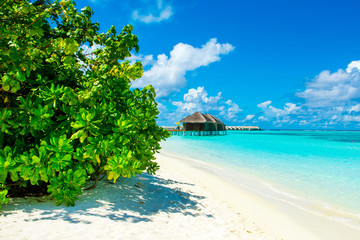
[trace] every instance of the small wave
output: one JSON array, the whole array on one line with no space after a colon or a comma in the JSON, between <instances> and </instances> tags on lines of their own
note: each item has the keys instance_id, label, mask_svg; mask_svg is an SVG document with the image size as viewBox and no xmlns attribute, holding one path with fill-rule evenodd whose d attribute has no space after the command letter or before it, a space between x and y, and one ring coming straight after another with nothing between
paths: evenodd
<instances>
[{"instance_id":1,"label":"small wave","mask_svg":"<svg viewBox=\"0 0 360 240\"><path fill-rule=\"evenodd\" d=\"M261 184L266 187L269 191L257 191L255 188L254 190L262 195L285 203L307 212L339 222L347 225L355 229L360 229L360 213L355 213L350 210L346 210L329 204L329 203L312 200L308 198L304 198L294 194L284 191L270 183L262 181Z\"/></svg>"}]
</instances>

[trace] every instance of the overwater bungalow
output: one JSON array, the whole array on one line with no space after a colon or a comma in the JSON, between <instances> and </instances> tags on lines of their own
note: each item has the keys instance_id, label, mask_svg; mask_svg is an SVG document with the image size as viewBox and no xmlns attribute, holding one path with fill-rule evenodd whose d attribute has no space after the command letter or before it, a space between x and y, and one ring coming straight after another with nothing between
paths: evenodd
<instances>
[{"instance_id":1,"label":"overwater bungalow","mask_svg":"<svg viewBox=\"0 0 360 240\"><path fill-rule=\"evenodd\" d=\"M205 135L205 136L210 135L225 135L226 133L226 127L224 123L219 119L210 114L203 114L199 112L197 112L193 114L186 117L180 121L183 125L183 131L180 131L172 132L172 134L183 135L194 135L198 136Z\"/></svg>"},{"instance_id":2,"label":"overwater bungalow","mask_svg":"<svg viewBox=\"0 0 360 240\"><path fill-rule=\"evenodd\" d=\"M205 114L204 116L209 119L214 123L213 128L212 130L219 131L226 131L226 125L218 118L217 118L210 114Z\"/></svg>"}]
</instances>

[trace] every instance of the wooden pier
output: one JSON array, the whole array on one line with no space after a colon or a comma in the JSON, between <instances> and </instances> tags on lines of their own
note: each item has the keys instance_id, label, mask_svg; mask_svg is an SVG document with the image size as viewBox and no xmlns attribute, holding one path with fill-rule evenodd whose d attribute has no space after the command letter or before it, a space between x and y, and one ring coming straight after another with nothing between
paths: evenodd
<instances>
[{"instance_id":1,"label":"wooden pier","mask_svg":"<svg viewBox=\"0 0 360 240\"><path fill-rule=\"evenodd\" d=\"M214 136L225 135L227 134L226 131L186 131L182 129L166 129L172 134L170 135L185 136Z\"/></svg>"},{"instance_id":2,"label":"wooden pier","mask_svg":"<svg viewBox=\"0 0 360 240\"><path fill-rule=\"evenodd\" d=\"M167 127L163 126L164 129L168 130L171 134L171 135L184 136L212 136L227 135L227 131L226 130L248 131L256 131L261 130L260 127L256 126L227 126L225 131L198 131L200 130L194 131L187 131L183 129L179 129L176 127Z\"/></svg>"},{"instance_id":3,"label":"wooden pier","mask_svg":"<svg viewBox=\"0 0 360 240\"><path fill-rule=\"evenodd\" d=\"M262 130L257 126L227 126L226 129L228 130L232 130L247 131L251 131Z\"/></svg>"}]
</instances>

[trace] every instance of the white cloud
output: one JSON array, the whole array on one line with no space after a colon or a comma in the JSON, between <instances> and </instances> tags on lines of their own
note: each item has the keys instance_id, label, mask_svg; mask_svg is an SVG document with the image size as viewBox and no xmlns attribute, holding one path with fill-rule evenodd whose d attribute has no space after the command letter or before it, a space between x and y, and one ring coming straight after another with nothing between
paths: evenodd
<instances>
[{"instance_id":1,"label":"white cloud","mask_svg":"<svg viewBox=\"0 0 360 240\"><path fill-rule=\"evenodd\" d=\"M342 120L345 122L360 122L360 116L356 116L346 115L344 116L343 116Z\"/></svg>"},{"instance_id":2,"label":"white cloud","mask_svg":"<svg viewBox=\"0 0 360 240\"><path fill-rule=\"evenodd\" d=\"M265 101L265 102L258 104L257 107L261 108L265 108L273 102L271 101Z\"/></svg>"},{"instance_id":3,"label":"white cloud","mask_svg":"<svg viewBox=\"0 0 360 240\"><path fill-rule=\"evenodd\" d=\"M160 111L158 112L167 111L167 109L165 105L159 102L157 102L157 109Z\"/></svg>"},{"instance_id":4,"label":"white cloud","mask_svg":"<svg viewBox=\"0 0 360 240\"><path fill-rule=\"evenodd\" d=\"M221 92L218 93L217 96L213 97L207 97L208 93L204 90L204 87L199 87L196 89L189 89L188 93L184 95L184 101L187 102L202 103L211 104L215 104L220 100L221 96Z\"/></svg>"},{"instance_id":5,"label":"white cloud","mask_svg":"<svg viewBox=\"0 0 360 240\"><path fill-rule=\"evenodd\" d=\"M247 115L243 121L244 122L252 119L256 116L254 115Z\"/></svg>"},{"instance_id":6,"label":"white cloud","mask_svg":"<svg viewBox=\"0 0 360 240\"><path fill-rule=\"evenodd\" d=\"M348 66L346 70L347 73L350 73L354 70L358 70L359 72L360 68L360 60L358 61L352 61Z\"/></svg>"},{"instance_id":7,"label":"white cloud","mask_svg":"<svg viewBox=\"0 0 360 240\"><path fill-rule=\"evenodd\" d=\"M96 54L95 56L94 51L98 49L103 48L103 46L95 43L93 41L93 45L91 47L87 45L83 45L79 47L79 50L82 49L84 54L86 58L91 59L93 59L92 60L96 58ZM90 70L90 65L89 67L86 63L79 59L79 62L82 66L81 70L85 72L86 71Z\"/></svg>"},{"instance_id":8,"label":"white cloud","mask_svg":"<svg viewBox=\"0 0 360 240\"><path fill-rule=\"evenodd\" d=\"M187 114L191 114L198 111L203 113L216 112L227 120L234 120L238 117L238 113L242 111L237 104L229 100L225 101L227 102L222 101L221 91L215 96L208 97L208 94L204 87L199 87L196 89L189 89L188 93L184 94L183 101L176 101L172 102L173 106L177 106L177 110L173 118L178 119L187 115Z\"/></svg>"},{"instance_id":9,"label":"white cloud","mask_svg":"<svg viewBox=\"0 0 360 240\"><path fill-rule=\"evenodd\" d=\"M87 45L84 45L80 46L80 49L82 49L84 54L85 54L86 57L90 59L93 59L97 56L93 53L96 49L103 48L103 46L95 43L93 43L93 45L91 47Z\"/></svg>"},{"instance_id":10,"label":"white cloud","mask_svg":"<svg viewBox=\"0 0 360 240\"><path fill-rule=\"evenodd\" d=\"M226 119L234 121L237 120L238 115L242 110L236 103L232 102L233 101L229 99L224 103L229 106L228 108L224 107L220 113L220 115L224 116Z\"/></svg>"},{"instance_id":11,"label":"white cloud","mask_svg":"<svg viewBox=\"0 0 360 240\"><path fill-rule=\"evenodd\" d=\"M184 98L183 96L184 101L174 101L172 104L178 107L178 111L184 113L190 114L198 111L202 112L206 112L212 110L219 110L222 108L218 106L218 103L221 98L221 92L220 92L215 96L206 97L208 96L208 94L204 88L205 87L199 87L196 89L189 89L188 93L184 94Z\"/></svg>"},{"instance_id":12,"label":"white cloud","mask_svg":"<svg viewBox=\"0 0 360 240\"><path fill-rule=\"evenodd\" d=\"M217 43L217 39L210 39L207 43L200 48L196 48L190 45L182 43L177 44L170 53L170 57L164 54L158 55L150 70L145 71L142 78L134 82L132 86L140 88L150 84L156 89L157 97L165 97L174 92L178 92L180 88L186 85L185 75L187 71L191 71L203 66L206 66L213 62L220 61L220 54L227 54L235 48L232 45L227 43L223 44Z\"/></svg>"},{"instance_id":13,"label":"white cloud","mask_svg":"<svg viewBox=\"0 0 360 240\"><path fill-rule=\"evenodd\" d=\"M296 113L301 107L299 107L295 104L291 103L285 103L285 105L283 109L279 109L272 106L271 105L272 101L267 101L257 105L258 107L262 109L266 118L279 118L279 117L287 115Z\"/></svg>"},{"instance_id":14,"label":"white cloud","mask_svg":"<svg viewBox=\"0 0 360 240\"><path fill-rule=\"evenodd\" d=\"M324 127L329 127L333 128L337 126L344 126L348 124L360 122L360 118L359 114L360 110L360 104L358 104L351 106L327 107L315 108L304 106L299 107L298 105L294 106L293 104L288 104L282 109L278 109L270 106L261 113L265 116L276 126L295 124L299 126Z\"/></svg>"},{"instance_id":15,"label":"white cloud","mask_svg":"<svg viewBox=\"0 0 360 240\"><path fill-rule=\"evenodd\" d=\"M136 62L137 61L141 61L142 65L145 66L151 65L155 64L156 61L153 59L153 55L144 55L146 56L139 54L141 55L130 55L132 56L125 59L128 60L132 63L132 64Z\"/></svg>"},{"instance_id":16,"label":"white cloud","mask_svg":"<svg viewBox=\"0 0 360 240\"><path fill-rule=\"evenodd\" d=\"M286 114L292 114L298 111L301 107L299 107L295 104L291 103L285 103L285 105L284 110Z\"/></svg>"},{"instance_id":17,"label":"white cloud","mask_svg":"<svg viewBox=\"0 0 360 240\"><path fill-rule=\"evenodd\" d=\"M141 14L139 10L134 10L132 14L132 16L133 20L140 21L146 23L151 23L155 22L157 23L168 19L173 15L173 11L172 6L169 5L163 6L162 0L157 0L157 7L150 10L150 13L146 14Z\"/></svg>"},{"instance_id":18,"label":"white cloud","mask_svg":"<svg viewBox=\"0 0 360 240\"><path fill-rule=\"evenodd\" d=\"M355 105L351 107L350 106L349 112L360 112L360 104L357 104Z\"/></svg>"},{"instance_id":19,"label":"white cloud","mask_svg":"<svg viewBox=\"0 0 360 240\"><path fill-rule=\"evenodd\" d=\"M263 111L259 114L257 114L257 120L254 120L255 123L258 119L258 121L265 122L270 122L270 121L276 126L283 126L281 125L285 123L288 124L292 124L296 122L296 118L293 118L294 115L299 115L301 110L301 107L296 104L292 103L285 103L284 107L282 109L272 106L272 101L267 101L256 105Z\"/></svg>"},{"instance_id":20,"label":"white cloud","mask_svg":"<svg viewBox=\"0 0 360 240\"><path fill-rule=\"evenodd\" d=\"M336 106L338 107L333 107L334 111L339 112L344 112L345 111L345 107L341 106Z\"/></svg>"},{"instance_id":21,"label":"white cloud","mask_svg":"<svg viewBox=\"0 0 360 240\"><path fill-rule=\"evenodd\" d=\"M261 116L257 118L259 119L257 120L264 122L269 122L269 120L263 116Z\"/></svg>"},{"instance_id":22,"label":"white cloud","mask_svg":"<svg viewBox=\"0 0 360 240\"><path fill-rule=\"evenodd\" d=\"M307 83L305 91L296 93L296 96L305 99L307 106L312 107L326 107L344 105L350 101L360 97L360 74L359 69L360 61L352 61L348 66L347 70L339 69L337 72L331 73L327 70L323 71L311 81Z\"/></svg>"}]
</instances>

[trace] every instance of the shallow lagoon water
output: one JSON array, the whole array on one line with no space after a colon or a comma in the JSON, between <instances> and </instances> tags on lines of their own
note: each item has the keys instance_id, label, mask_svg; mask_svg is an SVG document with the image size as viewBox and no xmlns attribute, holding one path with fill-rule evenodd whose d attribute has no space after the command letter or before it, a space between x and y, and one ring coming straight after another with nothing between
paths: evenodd
<instances>
[{"instance_id":1,"label":"shallow lagoon water","mask_svg":"<svg viewBox=\"0 0 360 240\"><path fill-rule=\"evenodd\" d=\"M264 131L228 131L227 136L173 136L166 141L162 143L163 150L219 167L214 169L218 174L235 184L244 186L244 182L253 182L244 187L252 188L264 194L306 210L338 220L360 229L360 131Z\"/></svg>"}]
</instances>

